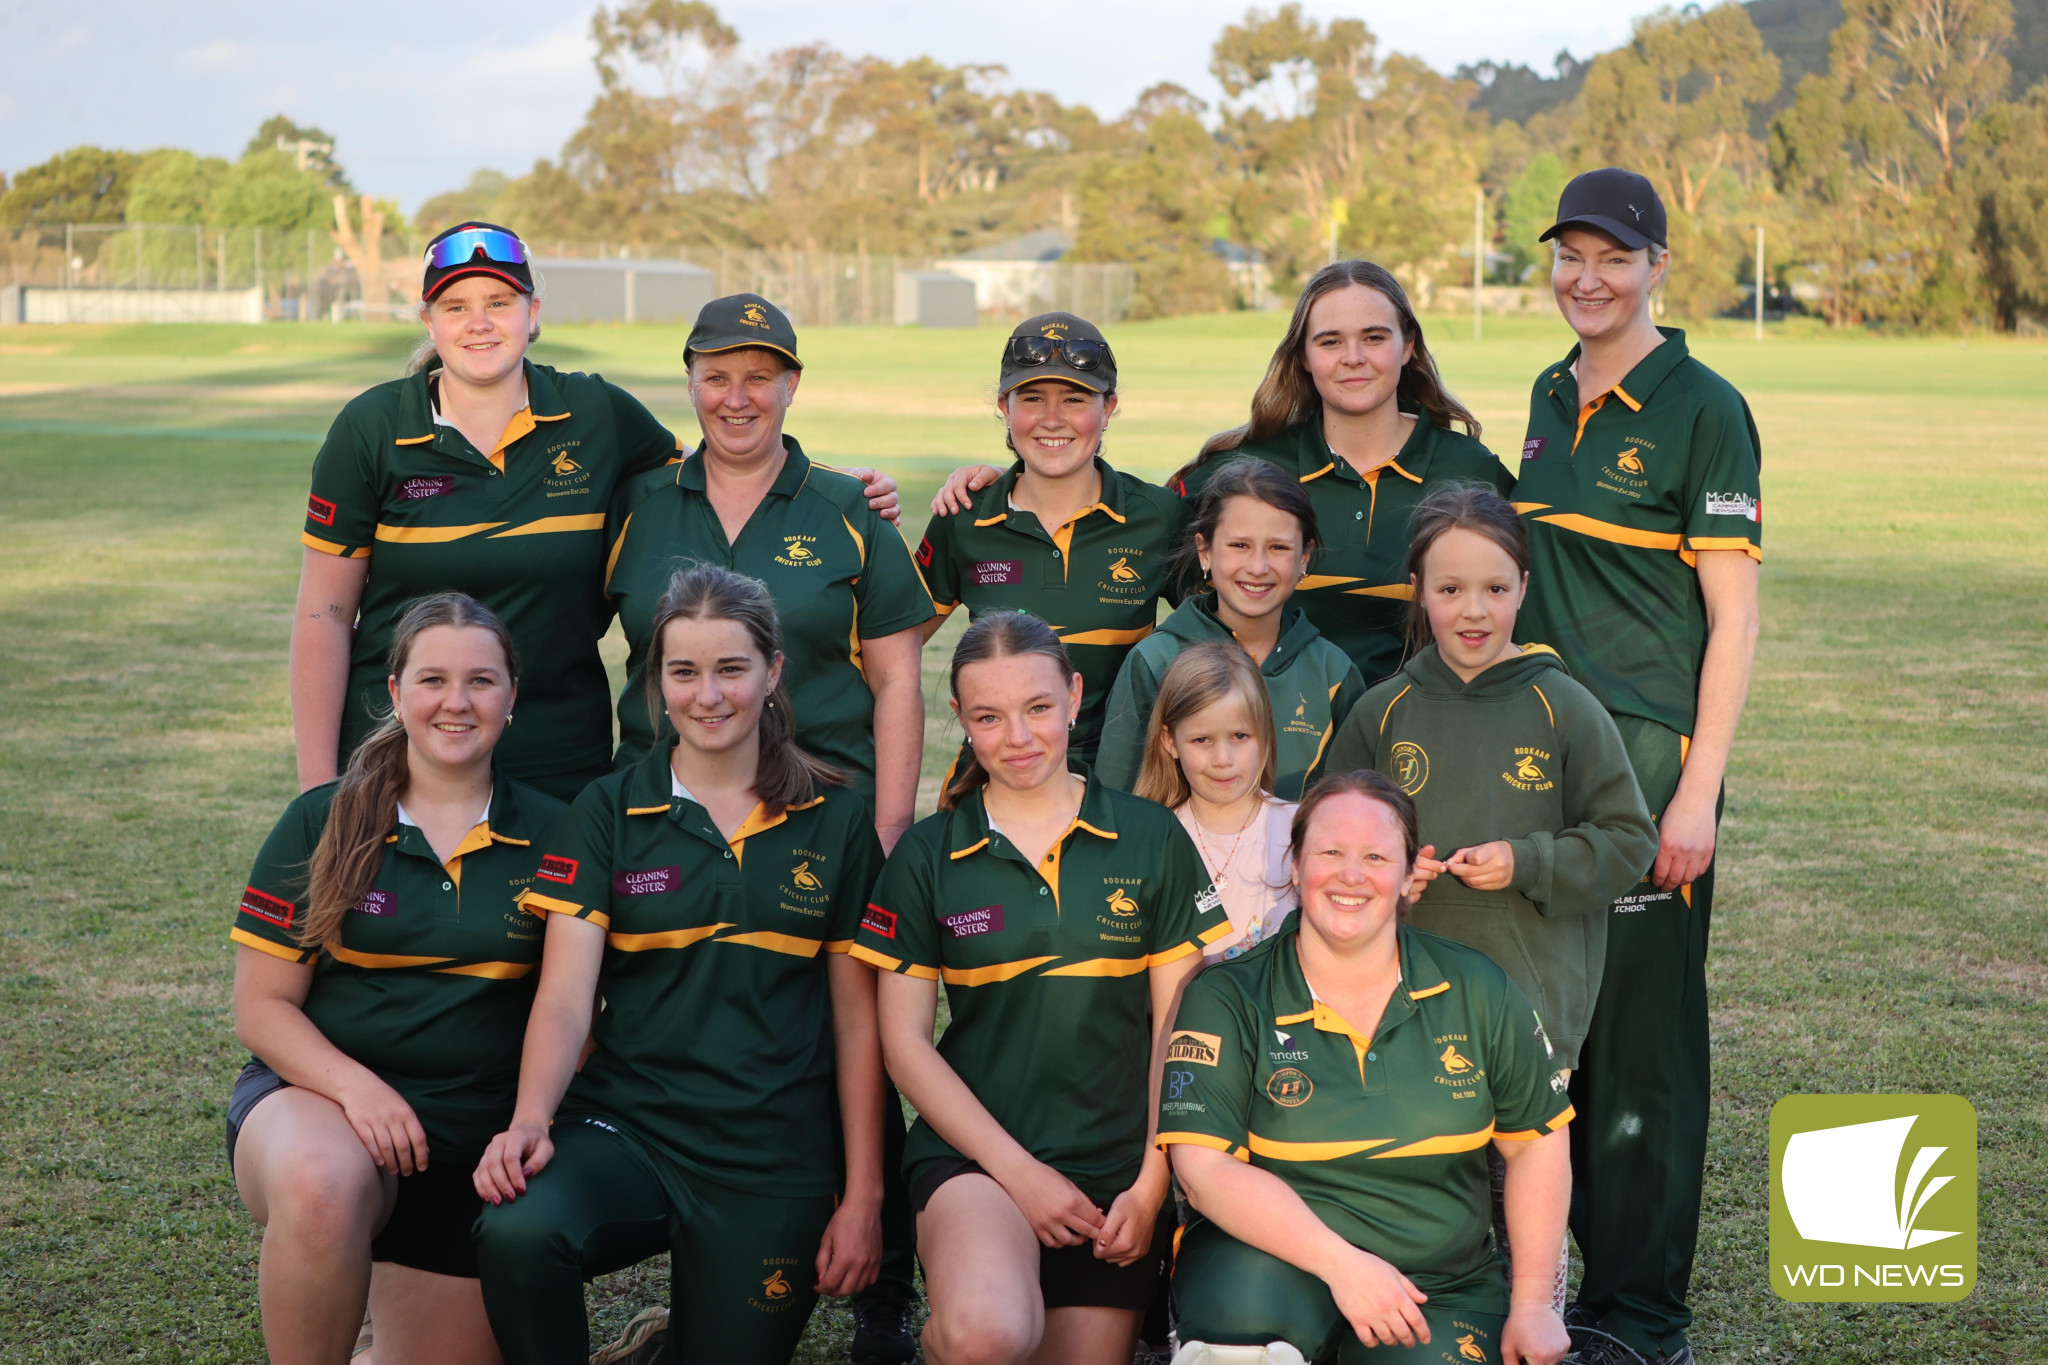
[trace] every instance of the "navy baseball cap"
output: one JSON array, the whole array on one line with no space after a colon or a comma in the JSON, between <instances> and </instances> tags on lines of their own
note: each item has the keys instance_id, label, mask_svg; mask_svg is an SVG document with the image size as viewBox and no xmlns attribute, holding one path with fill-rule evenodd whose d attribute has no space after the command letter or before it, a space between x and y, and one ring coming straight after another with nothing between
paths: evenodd
<instances>
[{"instance_id":1,"label":"navy baseball cap","mask_svg":"<svg viewBox=\"0 0 2048 1365\"><path fill-rule=\"evenodd\" d=\"M1548 241L1570 227L1586 227L1601 231L1631 250L1667 245L1667 219L1664 204L1649 180L1636 172L1610 167L1583 173L1569 182L1560 197L1556 223L1541 234L1539 241Z\"/></svg>"},{"instance_id":2,"label":"navy baseball cap","mask_svg":"<svg viewBox=\"0 0 2048 1365\"><path fill-rule=\"evenodd\" d=\"M444 230L431 239L425 251L421 298L430 301L452 282L470 275L488 275L502 280L529 296L535 291L526 247L511 230L490 223L464 222Z\"/></svg>"}]
</instances>

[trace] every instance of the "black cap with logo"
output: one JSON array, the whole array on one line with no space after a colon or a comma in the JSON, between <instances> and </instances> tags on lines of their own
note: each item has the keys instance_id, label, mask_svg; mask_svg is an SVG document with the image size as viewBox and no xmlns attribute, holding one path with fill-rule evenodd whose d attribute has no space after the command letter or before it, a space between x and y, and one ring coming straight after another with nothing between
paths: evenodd
<instances>
[{"instance_id":1,"label":"black cap with logo","mask_svg":"<svg viewBox=\"0 0 2048 1365\"><path fill-rule=\"evenodd\" d=\"M494 224L471 221L449 227L431 239L425 250L421 298L430 301L454 281L476 274L498 278L531 296L535 289L526 247L512 230Z\"/></svg>"},{"instance_id":2,"label":"black cap with logo","mask_svg":"<svg viewBox=\"0 0 2048 1365\"><path fill-rule=\"evenodd\" d=\"M1020 322L1005 344L997 394L1000 398L1021 385L1041 379L1058 379L1097 393L1114 393L1117 381L1116 363L1104 336L1092 323L1069 312L1048 312Z\"/></svg>"},{"instance_id":3,"label":"black cap with logo","mask_svg":"<svg viewBox=\"0 0 2048 1365\"><path fill-rule=\"evenodd\" d=\"M801 370L795 331L786 314L759 294L741 293L712 300L703 307L687 340L684 355L686 366L697 353L713 353L749 347L763 347L780 353L792 368Z\"/></svg>"},{"instance_id":4,"label":"black cap with logo","mask_svg":"<svg viewBox=\"0 0 2048 1365\"><path fill-rule=\"evenodd\" d=\"M1649 180L1636 172L1610 167L1583 173L1569 182L1560 197L1556 222L1538 238L1546 242L1571 227L1587 227L1601 231L1631 250L1667 245L1666 208Z\"/></svg>"}]
</instances>

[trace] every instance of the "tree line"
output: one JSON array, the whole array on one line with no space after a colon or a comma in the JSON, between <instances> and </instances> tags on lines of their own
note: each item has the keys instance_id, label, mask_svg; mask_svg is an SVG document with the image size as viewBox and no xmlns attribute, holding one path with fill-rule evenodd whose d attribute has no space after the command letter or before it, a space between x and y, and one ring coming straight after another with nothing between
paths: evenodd
<instances>
[{"instance_id":1,"label":"tree line","mask_svg":"<svg viewBox=\"0 0 2048 1365\"><path fill-rule=\"evenodd\" d=\"M1074 261L1131 263L1137 276L1136 316L1210 311L1244 304L1229 256L1255 256L1284 296L1335 251L1386 263L1420 295L1470 279L1475 194L1482 194L1491 281L1535 281L1548 258L1535 241L1570 174L1611 163L1642 170L1664 194L1679 261L1664 306L1679 318L1736 306L1752 283L1749 244L1760 223L1773 241L1770 292L1782 300L1795 285L1834 326L1950 328L2048 315L2048 80L2016 92L2014 0L1844 0L1824 57L1793 81L1742 4L1661 9L1638 20L1626 45L1581 63L1564 56L1552 83L1522 68L1466 67L1447 77L1412 56L1384 52L1361 20L1315 21L1294 4L1250 12L1217 35L1208 66L1224 97L1213 105L1171 81L1154 85L1117 119L1012 84L1001 67L849 56L819 43L752 57L713 7L701 0L639 0L597 9L591 25L599 93L560 153L515 178L489 171L422 206L415 223L428 232L467 215L509 222L533 239L942 256L1054 225L1070 233ZM234 166L171 152L130 158L125 186L109 152L82 148L20 174L0 201L0 224L73 215L80 204L119 215L292 213L299 184L307 225L321 226L340 173L332 164L282 176L269 124ZM1808 26L1831 0L1788 0ZM260 181L273 198L252 209L249 186Z\"/></svg>"}]
</instances>

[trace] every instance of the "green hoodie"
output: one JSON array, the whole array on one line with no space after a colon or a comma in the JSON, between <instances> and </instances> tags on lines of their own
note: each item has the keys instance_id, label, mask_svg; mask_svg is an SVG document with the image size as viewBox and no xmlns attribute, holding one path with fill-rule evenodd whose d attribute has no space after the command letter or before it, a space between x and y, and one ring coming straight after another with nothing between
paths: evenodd
<instances>
[{"instance_id":1,"label":"green hoodie","mask_svg":"<svg viewBox=\"0 0 2048 1365\"><path fill-rule=\"evenodd\" d=\"M1515 854L1512 882L1505 890L1477 892L1446 872L1429 884L1410 913L1414 926L1478 948L1494 958L1536 1005L1564 1066L1576 1067L1603 973L1609 904L1635 887L1655 861L1659 839L1613 719L1546 645L1529 645L1465 683L1444 664L1431 644L1366 695L1332 743L1327 772L1373 768L1393 778L1416 800L1422 841L1445 859L1458 849L1506 839Z\"/></svg>"},{"instance_id":2,"label":"green hoodie","mask_svg":"<svg viewBox=\"0 0 2048 1365\"><path fill-rule=\"evenodd\" d=\"M1323 638L1299 607L1284 606L1280 638L1259 669L1266 680L1273 707L1276 736L1274 795L1287 802L1298 801L1336 727L1343 723L1365 690L1362 675L1342 650ZM1159 686L1172 661L1189 645L1217 641L1235 643L1234 635L1215 615L1216 596L1212 593L1183 602L1165 622L1129 652L1111 691L1096 760L1096 775L1115 790L1130 791L1136 786Z\"/></svg>"}]
</instances>

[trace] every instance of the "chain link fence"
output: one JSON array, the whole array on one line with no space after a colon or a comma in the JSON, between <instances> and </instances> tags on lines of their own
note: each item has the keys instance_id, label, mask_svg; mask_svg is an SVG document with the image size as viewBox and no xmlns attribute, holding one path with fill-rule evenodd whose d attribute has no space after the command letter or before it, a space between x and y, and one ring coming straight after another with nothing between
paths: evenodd
<instances>
[{"instance_id":1,"label":"chain link fence","mask_svg":"<svg viewBox=\"0 0 2048 1365\"><path fill-rule=\"evenodd\" d=\"M387 232L379 244L383 270L367 296L355 266L326 231L135 224L69 224L0 231L1 321L332 321L408 314L425 235ZM546 261L680 261L711 271L716 295L755 292L779 304L802 326L879 325L895 322L897 274L905 271L944 270L975 280L981 315L1004 321L1060 308L1109 325L1122 320L1130 305L1135 276L1129 265L953 260L916 256L752 248L652 247L630 244L537 240L528 242L546 272Z\"/></svg>"}]
</instances>

